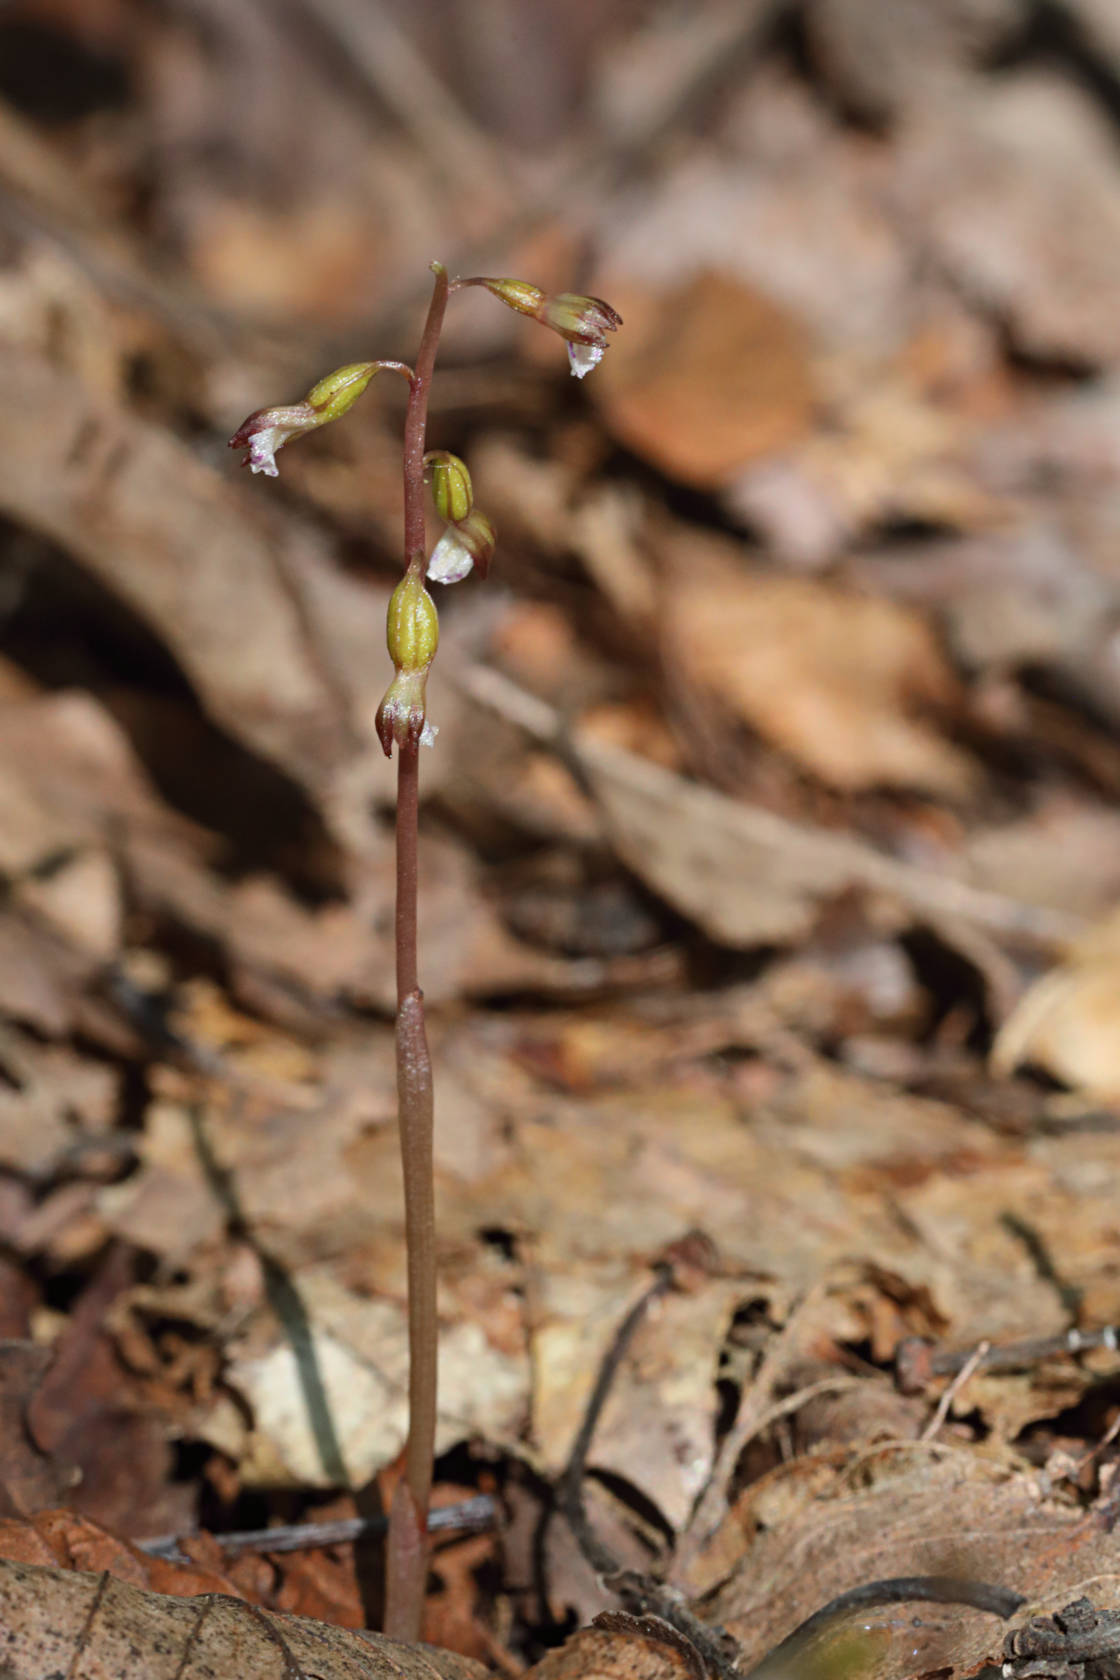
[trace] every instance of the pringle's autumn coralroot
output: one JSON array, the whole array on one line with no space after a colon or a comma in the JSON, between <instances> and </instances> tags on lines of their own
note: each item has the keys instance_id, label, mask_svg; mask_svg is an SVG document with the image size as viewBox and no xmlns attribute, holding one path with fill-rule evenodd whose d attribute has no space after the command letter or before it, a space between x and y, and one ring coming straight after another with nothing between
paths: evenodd
<instances>
[{"instance_id":1,"label":"pringle's autumn coralroot","mask_svg":"<svg viewBox=\"0 0 1120 1680\"><path fill-rule=\"evenodd\" d=\"M390 372L406 379L409 393L404 432L404 574L389 600L386 642L395 673L376 715L376 730L387 757L397 748L396 870L397 1064L399 1120L404 1179L410 1357L408 1437L404 1473L394 1494L387 1545L385 1632L400 1639L418 1639L427 1569L427 1514L433 1474L437 1380L436 1269L432 1148L433 1085L417 966L417 865L419 748L435 744L436 729L426 715L426 681L439 642L438 613L424 580L450 584L488 571L496 540L490 520L475 506L469 470L459 458L445 451L425 452L428 399L446 304L453 291L482 286L512 309L540 321L567 341L571 372L581 380L600 361L622 318L603 300L567 293L551 294L520 280L476 276L449 281L443 265L433 262L434 287L415 367L388 359L348 364L320 380L300 403L255 411L229 441L253 472L277 477L276 455L289 441L343 416L379 373ZM425 540L424 478L430 478L433 506L446 527L429 554Z\"/></svg>"}]
</instances>

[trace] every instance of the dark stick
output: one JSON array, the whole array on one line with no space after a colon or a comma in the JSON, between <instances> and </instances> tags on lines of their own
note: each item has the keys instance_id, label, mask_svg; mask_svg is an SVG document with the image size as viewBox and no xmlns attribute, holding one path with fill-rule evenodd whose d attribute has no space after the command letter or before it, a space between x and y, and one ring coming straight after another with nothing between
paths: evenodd
<instances>
[{"instance_id":1,"label":"dark stick","mask_svg":"<svg viewBox=\"0 0 1120 1680\"><path fill-rule=\"evenodd\" d=\"M565 1470L559 1488L560 1507L585 1558L599 1574L610 1575L621 1570L619 1562L597 1536L588 1518L583 1497L583 1482L589 1449L608 1395L635 1334L652 1304L670 1289L672 1278L671 1269L666 1263L657 1267L653 1280L622 1320L603 1359Z\"/></svg>"},{"instance_id":2,"label":"dark stick","mask_svg":"<svg viewBox=\"0 0 1120 1680\"><path fill-rule=\"evenodd\" d=\"M209 1535L229 1558L248 1553L285 1553L347 1543L383 1535L387 1528L387 1517L375 1516L336 1519ZM496 1515L494 1500L488 1495L477 1495L452 1505L439 1507L429 1513L428 1532L482 1532L494 1526ZM147 1555L187 1561L181 1547L191 1533L164 1535L132 1543Z\"/></svg>"},{"instance_id":3,"label":"dark stick","mask_svg":"<svg viewBox=\"0 0 1120 1680\"><path fill-rule=\"evenodd\" d=\"M1120 1351L1120 1329L1111 1326L1088 1332L1075 1328L1048 1337L1026 1339L1007 1344L990 1346L979 1358L976 1368L995 1372L1025 1369L1049 1359L1102 1349L1114 1352ZM903 1392L918 1393L935 1377L956 1375L974 1358L977 1350L946 1350L920 1337L911 1337L900 1342L895 1357L895 1378Z\"/></svg>"}]
</instances>

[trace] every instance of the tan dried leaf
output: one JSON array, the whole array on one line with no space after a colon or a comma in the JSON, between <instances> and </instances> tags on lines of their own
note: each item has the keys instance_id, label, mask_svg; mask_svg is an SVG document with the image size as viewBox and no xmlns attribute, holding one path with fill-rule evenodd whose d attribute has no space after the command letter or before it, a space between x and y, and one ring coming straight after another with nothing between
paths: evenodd
<instances>
[{"instance_id":1,"label":"tan dried leaf","mask_svg":"<svg viewBox=\"0 0 1120 1680\"><path fill-rule=\"evenodd\" d=\"M616 300L627 325L598 372L597 394L611 426L631 448L675 477L702 488L717 488L750 461L789 446L808 432L811 423L813 391L807 344L797 318L759 291L725 274L706 273L665 294L624 290Z\"/></svg>"},{"instance_id":2,"label":"tan dried leaf","mask_svg":"<svg viewBox=\"0 0 1120 1680\"><path fill-rule=\"evenodd\" d=\"M959 796L971 786L975 773L967 757L935 731L934 710L948 711L957 696L955 680L930 628L912 609L817 580L750 571L740 553L724 543L687 537L673 542L662 615L665 652L690 687L722 710L732 712L830 786L849 791L887 784Z\"/></svg>"},{"instance_id":3,"label":"tan dried leaf","mask_svg":"<svg viewBox=\"0 0 1120 1680\"><path fill-rule=\"evenodd\" d=\"M1026 992L999 1032L992 1053L993 1067L1003 1075L1026 1063L1034 1064L1075 1089L1113 1098L1120 1096L1120 910L1114 910L1074 946L1065 960L1042 977Z\"/></svg>"},{"instance_id":4,"label":"tan dried leaf","mask_svg":"<svg viewBox=\"0 0 1120 1680\"><path fill-rule=\"evenodd\" d=\"M173 1680L187 1672L264 1680L295 1669L330 1680L477 1680L486 1674L480 1665L454 1654L401 1643L302 1618L269 1613L236 1599L207 1594L187 1599L148 1592L104 1574L94 1575L0 1561L0 1631L4 1636L5 1680L41 1680L45 1674L82 1674L102 1680Z\"/></svg>"}]
</instances>

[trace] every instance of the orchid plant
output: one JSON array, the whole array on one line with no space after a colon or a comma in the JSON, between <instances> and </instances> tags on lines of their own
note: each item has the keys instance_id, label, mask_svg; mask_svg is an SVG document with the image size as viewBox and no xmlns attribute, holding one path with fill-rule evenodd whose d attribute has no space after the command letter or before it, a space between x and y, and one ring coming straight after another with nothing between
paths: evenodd
<instances>
[{"instance_id":1,"label":"orchid plant","mask_svg":"<svg viewBox=\"0 0 1120 1680\"><path fill-rule=\"evenodd\" d=\"M436 355L449 295L470 287L483 287L512 309L536 319L567 341L571 372L581 379L600 361L622 318L598 297L548 293L521 280L477 276L450 280L442 263L431 264L435 284L414 367L389 359L349 364L322 378L299 404L255 411L229 441L253 472L277 477L276 454L291 440L344 416L380 372L400 374L409 384L403 448L404 507L404 574L389 599L386 642L395 673L376 714L375 729L387 757L397 748L396 860L396 1049L399 1126L404 1182L409 1328L409 1424L404 1473L394 1494L387 1542L385 1632L410 1641L419 1637L428 1555L427 1513L433 1477L437 1394L436 1263L433 1152L433 1083L417 957L419 748L435 744L436 728L426 717L426 680L438 646L438 613L425 581L455 584L475 570L484 578L496 545L492 523L474 506L471 476L463 461L445 451L426 452L427 411ZM424 487L427 478L436 510L447 526L429 555L426 541Z\"/></svg>"}]
</instances>

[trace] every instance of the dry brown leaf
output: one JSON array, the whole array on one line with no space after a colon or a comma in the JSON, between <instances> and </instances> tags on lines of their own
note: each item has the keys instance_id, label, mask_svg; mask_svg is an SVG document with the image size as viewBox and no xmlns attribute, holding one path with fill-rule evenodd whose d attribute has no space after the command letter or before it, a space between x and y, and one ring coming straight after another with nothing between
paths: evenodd
<instances>
[{"instance_id":1,"label":"dry brown leaf","mask_svg":"<svg viewBox=\"0 0 1120 1680\"><path fill-rule=\"evenodd\" d=\"M28 1403L51 1361L50 1350L21 1341L0 1341L0 1512L22 1516L63 1500L74 1479L67 1470L34 1442L27 1421ZM35 1561L52 1561L45 1557Z\"/></svg>"},{"instance_id":2,"label":"dry brown leaf","mask_svg":"<svg viewBox=\"0 0 1120 1680\"><path fill-rule=\"evenodd\" d=\"M964 754L937 734L920 714L950 708L958 696L953 675L927 623L909 609L819 580L766 574L748 569L740 551L711 539L701 544L693 533L672 543L662 614L665 655L689 686L721 710L731 711L829 785L849 792L881 785L919 787L951 797L963 795L975 781L975 771Z\"/></svg>"},{"instance_id":3,"label":"dry brown leaf","mask_svg":"<svg viewBox=\"0 0 1120 1680\"><path fill-rule=\"evenodd\" d=\"M211 716L233 735L313 788L322 788L330 770L353 755L350 721L309 637L283 568L294 565L301 538L271 533L243 492L168 433L92 396L81 384L32 353L9 345L4 351L8 398L0 443L0 508L61 544L151 626L178 660Z\"/></svg>"},{"instance_id":4,"label":"dry brown leaf","mask_svg":"<svg viewBox=\"0 0 1120 1680\"><path fill-rule=\"evenodd\" d=\"M878 119L917 99L947 95L968 62L994 50L1000 40L1020 22L1019 0L896 0L885 10L874 0L811 0L806 17L807 36L815 57L849 108Z\"/></svg>"},{"instance_id":5,"label":"dry brown leaf","mask_svg":"<svg viewBox=\"0 0 1120 1680\"><path fill-rule=\"evenodd\" d=\"M999 1032L993 1048L992 1063L997 1073L1008 1075L1025 1062L1038 1066L1074 1089L1109 1098L1120 1098L1120 910L1114 910L1077 942L1064 961L1037 981L1024 995Z\"/></svg>"},{"instance_id":6,"label":"dry brown leaf","mask_svg":"<svg viewBox=\"0 0 1120 1680\"><path fill-rule=\"evenodd\" d=\"M622 286L611 293L627 324L603 367L597 395L610 425L632 449L673 476L702 488L716 488L749 462L790 445L809 430L813 393L807 347L796 319L762 293L723 273L701 274L674 292L660 295Z\"/></svg>"},{"instance_id":7,"label":"dry brown leaf","mask_svg":"<svg viewBox=\"0 0 1120 1680\"><path fill-rule=\"evenodd\" d=\"M214 1592L245 1596L239 1586L221 1569L193 1563L186 1565L149 1555L90 1518L63 1508L39 1510L28 1519L0 1521L0 1558L12 1564L29 1564L71 1571L105 1571L119 1581L139 1587L184 1597Z\"/></svg>"},{"instance_id":8,"label":"dry brown leaf","mask_svg":"<svg viewBox=\"0 0 1120 1680\"><path fill-rule=\"evenodd\" d=\"M921 869L885 855L852 836L795 823L759 806L737 801L614 746L577 736L574 745L581 770L592 788L617 855L648 886L717 941L737 948L790 941L810 930L823 903L856 885L896 897L926 921L959 920L1051 941L1070 938L1082 929L1082 918L1058 908L1067 895L1076 902L1081 860L1066 868L1061 844L1043 850L1052 875L1066 886L1053 909L1033 898L1023 903L1000 894L998 871L973 887L967 856L953 873ZM464 688L487 709L510 719L535 739L552 743L564 741L559 714L492 671L474 667L465 674Z\"/></svg>"},{"instance_id":9,"label":"dry brown leaf","mask_svg":"<svg viewBox=\"0 0 1120 1680\"><path fill-rule=\"evenodd\" d=\"M0 1164L44 1184L61 1170L71 1170L80 1162L82 1147L95 1143L97 1133L108 1129L115 1117L120 1087L119 1077L110 1067L76 1056L69 1047L41 1045L0 1028L0 1063L7 1077L0 1087Z\"/></svg>"},{"instance_id":10,"label":"dry brown leaf","mask_svg":"<svg viewBox=\"0 0 1120 1680\"><path fill-rule=\"evenodd\" d=\"M237 1445L240 1475L247 1485L332 1486L344 1481L357 1486L398 1457L407 1433L407 1334L403 1307L395 1301L365 1299L343 1288L326 1269L303 1271L284 1322L250 1320L228 1350L227 1385L250 1405L254 1428ZM444 1450L475 1433L505 1438L519 1430L528 1400L527 1362L493 1346L478 1323L464 1317L440 1330L440 1414L437 1429L437 1450ZM217 1444L231 1452L235 1445L227 1433L228 1405L217 1402ZM198 1423L203 1436L213 1433L205 1416Z\"/></svg>"},{"instance_id":11,"label":"dry brown leaf","mask_svg":"<svg viewBox=\"0 0 1120 1680\"><path fill-rule=\"evenodd\" d=\"M783 560L802 569L817 568L850 549L855 538L890 523L913 521L963 530L986 529L1007 519L1007 504L984 486L969 456L976 424L937 394L936 399L919 390L911 369L868 372L865 355L833 368L834 393L828 424L817 428L798 449L751 466L728 487L724 503L751 523ZM950 317L929 329L925 342L942 340L943 355L969 364L961 382L979 382L995 349L968 344L969 326Z\"/></svg>"},{"instance_id":12,"label":"dry brown leaf","mask_svg":"<svg viewBox=\"0 0 1120 1680\"><path fill-rule=\"evenodd\" d=\"M581 1631L529 1671L533 1680L695 1680L700 1670L695 1659L691 1660L682 1644L654 1635L628 1631L622 1632L594 1626Z\"/></svg>"},{"instance_id":13,"label":"dry brown leaf","mask_svg":"<svg viewBox=\"0 0 1120 1680\"><path fill-rule=\"evenodd\" d=\"M735 109L717 147L708 142L692 145L657 179L657 189L626 214L603 219L609 269L599 288L613 300L618 289L614 276L635 277L643 287L681 287L705 270L731 276L788 310L799 329L828 344L896 345L913 327L912 260L883 202L881 163L864 138L842 131L807 84L769 59L739 83Z\"/></svg>"},{"instance_id":14,"label":"dry brown leaf","mask_svg":"<svg viewBox=\"0 0 1120 1680\"><path fill-rule=\"evenodd\" d=\"M1108 120L1061 74L1018 73L961 86L952 98L928 103L910 122L896 156L896 197L918 238L971 296L1006 322L1017 346L1034 356L1079 364L1112 364L1120 357L1120 282L1114 257L1120 235L1120 193Z\"/></svg>"},{"instance_id":15,"label":"dry brown leaf","mask_svg":"<svg viewBox=\"0 0 1120 1680\"><path fill-rule=\"evenodd\" d=\"M47 1569L19 1563L0 1563L0 1629L4 1633L6 1673L10 1680L41 1680L46 1673L84 1673L115 1676L115 1680L173 1680L189 1666L216 1675L237 1675L243 1680L270 1680L284 1665L331 1680L428 1680L481 1680L486 1671L469 1659L297 1617L278 1615L207 1593L193 1599L147 1592L109 1576Z\"/></svg>"},{"instance_id":16,"label":"dry brown leaf","mask_svg":"<svg viewBox=\"0 0 1120 1680\"><path fill-rule=\"evenodd\" d=\"M666 1296L650 1313L613 1387L589 1457L590 1465L633 1482L676 1529L683 1524L711 1469L718 1398L716 1382L719 1355L731 1316L743 1293L742 1283L711 1279L696 1294ZM631 1269L609 1266L572 1268L542 1278L533 1335L533 1439L551 1470L562 1471L580 1424L598 1367L633 1296L618 1287Z\"/></svg>"},{"instance_id":17,"label":"dry brown leaf","mask_svg":"<svg viewBox=\"0 0 1120 1680\"><path fill-rule=\"evenodd\" d=\"M1003 1467L969 1452L916 1443L898 1443L819 1461L811 1481L803 1475L805 1460L784 1467L746 1490L728 1520L740 1541L739 1565L712 1605L713 1618L726 1624L744 1646L747 1664L755 1661L832 1596L865 1582L907 1574L951 1574L1008 1587L1032 1601L1023 1615L1061 1606L1085 1591L1101 1609L1120 1605L1114 1544L1104 1524L1051 1494L1037 1473ZM912 1650L916 1647L922 1672L937 1666L961 1675L998 1656L1007 1625L976 1612L917 1605L889 1618L901 1621L874 1663L858 1669L868 1680L913 1670ZM905 1634L909 1665L900 1671L899 1636ZM862 1615L848 1623L848 1635L868 1619ZM790 1498L781 1500L782 1483L788 1484Z\"/></svg>"}]
</instances>

